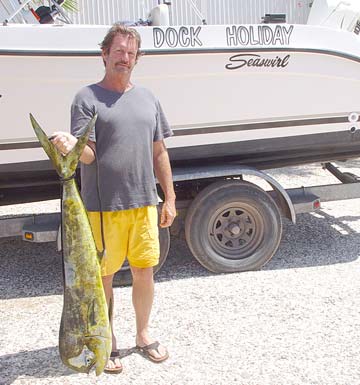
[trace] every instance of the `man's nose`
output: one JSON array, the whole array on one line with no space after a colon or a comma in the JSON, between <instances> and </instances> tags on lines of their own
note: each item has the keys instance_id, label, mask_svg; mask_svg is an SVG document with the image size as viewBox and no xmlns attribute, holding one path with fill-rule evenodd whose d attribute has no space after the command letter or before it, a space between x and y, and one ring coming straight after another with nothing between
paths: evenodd
<instances>
[{"instance_id":1,"label":"man's nose","mask_svg":"<svg viewBox=\"0 0 360 385\"><path fill-rule=\"evenodd\" d=\"M122 53L121 57L121 61L125 63L128 63L129 61L129 57L128 53Z\"/></svg>"}]
</instances>

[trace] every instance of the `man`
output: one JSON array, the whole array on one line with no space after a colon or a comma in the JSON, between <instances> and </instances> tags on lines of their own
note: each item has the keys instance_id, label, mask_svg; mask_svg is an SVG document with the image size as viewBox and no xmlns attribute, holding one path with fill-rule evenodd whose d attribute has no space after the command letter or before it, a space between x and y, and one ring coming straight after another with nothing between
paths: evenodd
<instances>
[{"instance_id":1,"label":"man","mask_svg":"<svg viewBox=\"0 0 360 385\"><path fill-rule=\"evenodd\" d=\"M87 209L97 247L105 252L101 265L103 283L110 314L113 310L113 295L112 284L114 275L121 267L127 256L133 277L132 299L136 317L136 346L146 357L155 362L161 362L168 358L167 349L149 335L148 326L154 295L153 268L159 262L159 247L156 206L158 202L153 169L165 195L160 220L160 227L169 227L175 218L175 196L169 159L163 139L172 134L158 100L145 88L132 84L130 79L132 71L140 55L141 38L137 31L116 23L109 31L101 44L105 73L104 77L99 83L88 86L79 91L73 102L71 110L71 134L62 132L55 133L53 142L62 153L66 154L73 148L82 129L96 112L98 115L95 130L90 136L89 141L81 157L82 196ZM104 372L117 373L122 371L115 335L112 332L112 353ZM110 316L113 331L112 316Z\"/></svg>"}]
</instances>

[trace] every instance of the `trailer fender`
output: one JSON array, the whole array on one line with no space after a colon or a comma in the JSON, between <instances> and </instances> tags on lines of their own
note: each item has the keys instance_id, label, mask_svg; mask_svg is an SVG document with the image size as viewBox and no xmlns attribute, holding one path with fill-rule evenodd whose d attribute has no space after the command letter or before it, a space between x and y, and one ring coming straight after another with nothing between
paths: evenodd
<instances>
[{"instance_id":1,"label":"trailer fender","mask_svg":"<svg viewBox=\"0 0 360 385\"><path fill-rule=\"evenodd\" d=\"M287 191L272 177L264 172L252 167L235 165L233 164L227 165L221 164L223 165L211 165L207 166L205 165L193 167L173 167L173 181L177 182L213 178L235 177L254 176L258 177L266 181L273 189L276 195L273 197L284 216L291 220L295 225L296 221L296 214L294 206Z\"/></svg>"},{"instance_id":2,"label":"trailer fender","mask_svg":"<svg viewBox=\"0 0 360 385\"><path fill-rule=\"evenodd\" d=\"M254 175L259 177L263 179L270 184L273 189L277 194L277 198L275 200L285 217L286 217L290 220L295 224L296 222L296 214L294 206L289 195L286 190L282 187L280 183L276 181L273 177L259 170L254 169L254 173L247 174L250 175ZM245 175L248 173L244 173L241 175Z\"/></svg>"}]
</instances>

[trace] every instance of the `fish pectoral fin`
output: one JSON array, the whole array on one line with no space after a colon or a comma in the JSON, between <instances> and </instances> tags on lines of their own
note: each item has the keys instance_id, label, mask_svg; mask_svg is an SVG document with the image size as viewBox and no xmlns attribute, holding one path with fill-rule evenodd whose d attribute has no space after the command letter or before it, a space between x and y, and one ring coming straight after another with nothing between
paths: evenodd
<instances>
[{"instance_id":1,"label":"fish pectoral fin","mask_svg":"<svg viewBox=\"0 0 360 385\"><path fill-rule=\"evenodd\" d=\"M89 304L88 309L88 314L87 316L88 324L87 326L89 330L90 326L96 325L96 318L95 309L96 305L95 303L95 299Z\"/></svg>"}]
</instances>

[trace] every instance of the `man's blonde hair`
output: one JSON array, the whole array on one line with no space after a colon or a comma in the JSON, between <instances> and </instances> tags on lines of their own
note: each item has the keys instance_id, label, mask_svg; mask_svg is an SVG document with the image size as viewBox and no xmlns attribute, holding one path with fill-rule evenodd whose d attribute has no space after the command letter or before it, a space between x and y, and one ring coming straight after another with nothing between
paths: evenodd
<instances>
[{"instance_id":1,"label":"man's blonde hair","mask_svg":"<svg viewBox=\"0 0 360 385\"><path fill-rule=\"evenodd\" d=\"M139 33L133 28L131 28L121 23L115 23L109 30L103 40L100 44L100 48L106 53L108 54L114 39L116 35L121 34L119 35L127 36L133 39L137 42L136 62L142 54L140 50L141 46L141 37Z\"/></svg>"}]
</instances>

